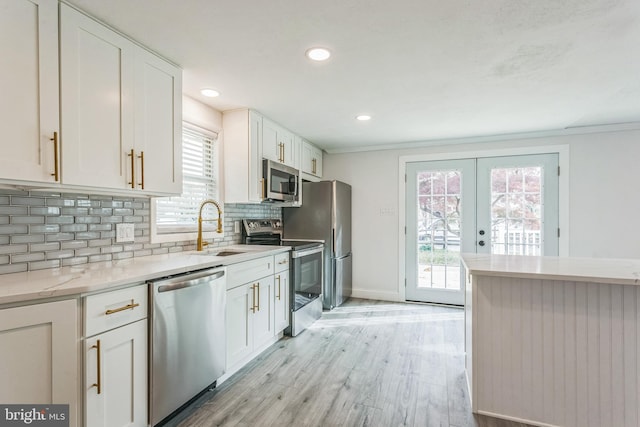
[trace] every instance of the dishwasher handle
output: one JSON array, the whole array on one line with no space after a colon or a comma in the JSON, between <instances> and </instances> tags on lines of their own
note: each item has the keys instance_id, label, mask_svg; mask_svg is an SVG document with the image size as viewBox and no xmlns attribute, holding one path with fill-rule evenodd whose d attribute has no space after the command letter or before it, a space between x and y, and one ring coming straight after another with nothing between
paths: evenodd
<instances>
[{"instance_id":1,"label":"dishwasher handle","mask_svg":"<svg viewBox=\"0 0 640 427\"><path fill-rule=\"evenodd\" d=\"M204 272L188 279L184 281L158 286L157 291L159 293L174 291L190 287L198 286L204 284L209 283L214 280L221 278L225 275L225 271L218 271L214 273L210 273Z\"/></svg>"}]
</instances>

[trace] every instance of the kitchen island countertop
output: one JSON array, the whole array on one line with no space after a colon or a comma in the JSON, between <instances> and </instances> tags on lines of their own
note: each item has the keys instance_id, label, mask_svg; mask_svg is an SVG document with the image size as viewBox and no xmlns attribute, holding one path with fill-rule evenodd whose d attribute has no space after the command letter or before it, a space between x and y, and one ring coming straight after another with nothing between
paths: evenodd
<instances>
[{"instance_id":1,"label":"kitchen island countertop","mask_svg":"<svg viewBox=\"0 0 640 427\"><path fill-rule=\"evenodd\" d=\"M211 248L201 253L194 251L140 257L114 261L92 263L66 267L0 275L0 304L18 303L42 299L85 294L144 282L148 280L212 267L229 265L261 257L288 251L290 246L233 245L216 248ZM216 256L215 253L222 251L242 251L242 253L226 256Z\"/></svg>"},{"instance_id":2,"label":"kitchen island countertop","mask_svg":"<svg viewBox=\"0 0 640 427\"><path fill-rule=\"evenodd\" d=\"M508 255L498 255L467 253L462 253L462 259L470 275L523 278L550 280L561 280L628 285L640 285L640 259L615 259L568 257L547 257Z\"/></svg>"}]
</instances>

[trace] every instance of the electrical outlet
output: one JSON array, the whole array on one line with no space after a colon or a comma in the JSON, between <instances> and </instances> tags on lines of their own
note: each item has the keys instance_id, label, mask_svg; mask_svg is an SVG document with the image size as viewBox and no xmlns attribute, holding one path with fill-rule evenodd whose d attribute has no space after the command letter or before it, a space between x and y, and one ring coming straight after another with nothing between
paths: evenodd
<instances>
[{"instance_id":1,"label":"electrical outlet","mask_svg":"<svg viewBox=\"0 0 640 427\"><path fill-rule=\"evenodd\" d=\"M116 225L116 243L125 242L132 242L135 240L134 235L134 223L120 223Z\"/></svg>"},{"instance_id":2,"label":"electrical outlet","mask_svg":"<svg viewBox=\"0 0 640 427\"><path fill-rule=\"evenodd\" d=\"M234 221L234 233L240 233L240 221Z\"/></svg>"}]
</instances>

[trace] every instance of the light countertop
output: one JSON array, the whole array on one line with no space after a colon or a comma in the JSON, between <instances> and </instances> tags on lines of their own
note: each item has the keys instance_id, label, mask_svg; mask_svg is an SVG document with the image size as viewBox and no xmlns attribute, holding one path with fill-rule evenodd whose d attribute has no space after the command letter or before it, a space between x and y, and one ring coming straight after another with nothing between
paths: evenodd
<instances>
[{"instance_id":1,"label":"light countertop","mask_svg":"<svg viewBox=\"0 0 640 427\"><path fill-rule=\"evenodd\" d=\"M235 245L222 247L212 248L200 253L194 251L150 256L114 261L85 264L76 266L0 275L0 305L54 297L78 295L129 285L142 283L148 280L210 267L229 265L265 256L288 251L291 247L285 246ZM215 253L230 250L244 251L244 253L228 256L216 256Z\"/></svg>"},{"instance_id":2,"label":"light countertop","mask_svg":"<svg viewBox=\"0 0 640 427\"><path fill-rule=\"evenodd\" d=\"M473 275L524 278L531 278L547 280L558 280L633 285L640 285L640 259L616 259L594 258L564 257L548 257L462 253L462 259L469 273Z\"/></svg>"}]
</instances>

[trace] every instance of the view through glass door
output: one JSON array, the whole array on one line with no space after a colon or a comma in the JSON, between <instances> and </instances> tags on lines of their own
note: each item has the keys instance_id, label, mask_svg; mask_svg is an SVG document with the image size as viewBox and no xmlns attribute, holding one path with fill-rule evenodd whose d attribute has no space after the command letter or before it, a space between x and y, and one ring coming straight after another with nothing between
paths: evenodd
<instances>
[{"instance_id":1,"label":"view through glass door","mask_svg":"<svg viewBox=\"0 0 640 427\"><path fill-rule=\"evenodd\" d=\"M407 284L405 293L407 300L418 301L440 302L448 304L463 304L464 294L461 286L460 257L461 252L474 250L473 238L475 201L475 159L438 161L407 164L407 209L406 249L407 263L406 276ZM471 232L471 236L467 239L466 232Z\"/></svg>"},{"instance_id":2,"label":"view through glass door","mask_svg":"<svg viewBox=\"0 0 640 427\"><path fill-rule=\"evenodd\" d=\"M533 155L406 163L406 285L405 300L463 305L464 301L460 268L460 252L529 255L558 255L558 158L557 154Z\"/></svg>"}]
</instances>

